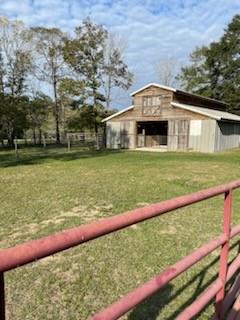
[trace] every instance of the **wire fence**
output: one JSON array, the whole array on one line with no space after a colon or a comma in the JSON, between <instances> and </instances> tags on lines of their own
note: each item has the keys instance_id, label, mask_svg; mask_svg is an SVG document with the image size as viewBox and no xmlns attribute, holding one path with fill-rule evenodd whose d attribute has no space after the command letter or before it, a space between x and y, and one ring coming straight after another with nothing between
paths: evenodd
<instances>
[{"instance_id":1,"label":"wire fence","mask_svg":"<svg viewBox=\"0 0 240 320\"><path fill-rule=\"evenodd\" d=\"M56 147L60 147L67 148L70 152L72 148L79 147L87 148L92 149L101 149L105 147L105 139L104 134L96 134L86 133L82 133L69 133L61 138L60 142L56 144L56 138L53 136L45 137L43 136L41 141L37 143L32 139L19 139L17 138L13 140L13 145L9 145L9 142L6 140L2 140L0 146L0 150L11 149L15 150L15 156L19 157L21 149L35 147L42 148L43 151L47 151L48 148Z\"/></svg>"}]
</instances>

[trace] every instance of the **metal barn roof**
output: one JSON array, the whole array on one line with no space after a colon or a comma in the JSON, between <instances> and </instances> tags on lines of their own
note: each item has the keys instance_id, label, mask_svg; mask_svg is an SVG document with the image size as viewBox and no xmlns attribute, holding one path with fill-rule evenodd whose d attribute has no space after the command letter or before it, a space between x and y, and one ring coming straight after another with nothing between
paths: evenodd
<instances>
[{"instance_id":1,"label":"metal barn roof","mask_svg":"<svg viewBox=\"0 0 240 320\"><path fill-rule=\"evenodd\" d=\"M175 107L179 108L193 112L209 117L216 120L222 120L235 121L240 122L240 116L227 112L217 110L191 105L184 104L180 103L172 102L171 105Z\"/></svg>"},{"instance_id":2,"label":"metal barn roof","mask_svg":"<svg viewBox=\"0 0 240 320\"><path fill-rule=\"evenodd\" d=\"M117 112L110 116L103 119L102 122L105 122L121 114L134 108L134 105L132 105L128 107L123 109L118 112Z\"/></svg>"},{"instance_id":3,"label":"metal barn roof","mask_svg":"<svg viewBox=\"0 0 240 320\"><path fill-rule=\"evenodd\" d=\"M153 86L163 89L174 92L176 92L176 89L168 86L162 85L155 83L150 83L146 85L135 91L130 94L132 96L144 90L145 89L149 88L149 87Z\"/></svg>"},{"instance_id":4,"label":"metal barn roof","mask_svg":"<svg viewBox=\"0 0 240 320\"><path fill-rule=\"evenodd\" d=\"M138 93L152 86L154 86L163 89L173 92L177 94L177 93L184 94L189 96L196 97L203 99L203 100L215 102L222 105L227 105L225 102L221 101L211 98L199 95L199 94L192 93L182 90L167 86L156 83L150 83L133 92L129 95L133 96Z\"/></svg>"}]
</instances>

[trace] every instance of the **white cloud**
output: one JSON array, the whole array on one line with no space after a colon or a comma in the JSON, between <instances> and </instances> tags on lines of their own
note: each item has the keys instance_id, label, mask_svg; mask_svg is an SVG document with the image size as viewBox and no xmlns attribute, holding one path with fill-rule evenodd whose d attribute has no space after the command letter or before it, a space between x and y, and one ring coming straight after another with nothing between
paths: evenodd
<instances>
[{"instance_id":1,"label":"white cloud","mask_svg":"<svg viewBox=\"0 0 240 320\"><path fill-rule=\"evenodd\" d=\"M239 0L162 0L67 0L63 1L55 0L12 0L1 0L0 5L0 9L1 15L5 15L11 18L17 18L21 19L28 25L43 25L60 27L66 31L70 31L87 16L90 16L95 22L103 24L110 30L118 33L127 39L128 47L125 53L126 59L130 67L135 73L136 81L132 89L134 90L138 87L148 82L157 81L153 68L154 63L160 58L170 56L186 63L190 52L197 46L205 45L219 38L223 32L224 29L231 19L233 15L240 12L240 4Z\"/></svg>"}]
</instances>

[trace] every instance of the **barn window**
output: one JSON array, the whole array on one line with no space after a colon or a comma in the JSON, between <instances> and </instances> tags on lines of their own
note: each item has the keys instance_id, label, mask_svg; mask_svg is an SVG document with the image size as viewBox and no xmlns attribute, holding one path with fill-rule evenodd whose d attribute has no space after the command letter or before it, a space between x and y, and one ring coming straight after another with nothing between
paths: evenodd
<instances>
[{"instance_id":1,"label":"barn window","mask_svg":"<svg viewBox=\"0 0 240 320\"><path fill-rule=\"evenodd\" d=\"M162 96L158 95L154 95L152 96L144 96L142 101L143 109L143 115L147 116L160 115L161 111L161 108Z\"/></svg>"},{"instance_id":2,"label":"barn window","mask_svg":"<svg viewBox=\"0 0 240 320\"><path fill-rule=\"evenodd\" d=\"M145 107L156 106L160 106L161 104L161 96L159 95L155 96L144 96L143 99L143 106Z\"/></svg>"}]
</instances>

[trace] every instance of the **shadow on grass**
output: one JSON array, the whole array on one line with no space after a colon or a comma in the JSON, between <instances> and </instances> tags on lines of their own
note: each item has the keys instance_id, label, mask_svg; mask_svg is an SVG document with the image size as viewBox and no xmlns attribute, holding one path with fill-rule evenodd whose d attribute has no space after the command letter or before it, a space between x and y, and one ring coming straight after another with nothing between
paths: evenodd
<instances>
[{"instance_id":1,"label":"shadow on grass","mask_svg":"<svg viewBox=\"0 0 240 320\"><path fill-rule=\"evenodd\" d=\"M205 277L206 277L209 271L215 264L219 262L219 257L217 257L204 267L201 272L197 274L184 285L178 289L174 292L174 287L171 283L167 284L164 288L145 300L130 312L127 320L153 320L162 319L161 314L163 309L168 303L172 302L182 293L190 286L196 283L196 288L190 298L188 298L178 309L178 307L168 316L163 319L168 320L172 320L176 319L179 314L192 303L196 300L199 295L215 280L217 279L217 275L211 277L209 280L205 281ZM240 252L240 242L239 240L231 246L230 250L232 250L236 247L238 247L236 257ZM228 291L234 282L238 274L237 274L228 282L227 286ZM212 300L208 305L207 304L197 317L192 318L197 319L206 310L208 306L212 304ZM231 263L235 258L235 257L229 262Z\"/></svg>"},{"instance_id":2,"label":"shadow on grass","mask_svg":"<svg viewBox=\"0 0 240 320\"><path fill-rule=\"evenodd\" d=\"M127 150L114 150L104 149L99 151L89 148L79 146L74 148L69 152L66 145L58 145L60 146L52 145L48 146L44 152L43 147L34 145L25 147L20 145L18 152L18 159L13 149L8 147L0 148L0 168L17 166L20 165L31 165L44 163L46 161L56 160L63 161L70 161L74 160L105 156L124 152ZM216 161L221 162L231 161L233 163L240 163L240 154L239 149L228 153L208 154L181 152L176 153L172 152L161 153L151 152L134 151L131 155L135 155L135 161L138 161L138 157L142 159L145 155L148 155L148 161L152 161L156 164L156 160L171 161L175 161L177 156L178 161L181 161L212 162Z\"/></svg>"},{"instance_id":3,"label":"shadow on grass","mask_svg":"<svg viewBox=\"0 0 240 320\"><path fill-rule=\"evenodd\" d=\"M86 159L90 158L106 156L115 154L121 152L120 150L108 150L104 149L104 150L83 149L70 151L70 152L66 150L66 148L61 147L57 148L51 149L49 147L45 152L41 149L32 148L32 153L31 148L19 150L19 155L18 159L13 151L7 152L0 152L0 168L12 167L22 165L32 165L41 164L47 161L55 160L60 161L71 161L81 159Z\"/></svg>"},{"instance_id":4,"label":"shadow on grass","mask_svg":"<svg viewBox=\"0 0 240 320\"><path fill-rule=\"evenodd\" d=\"M135 308L130 314L128 318L128 320L156 320L161 313L162 310L171 297L171 293L173 289L173 285L171 284L167 284L161 291L153 295Z\"/></svg>"}]
</instances>

